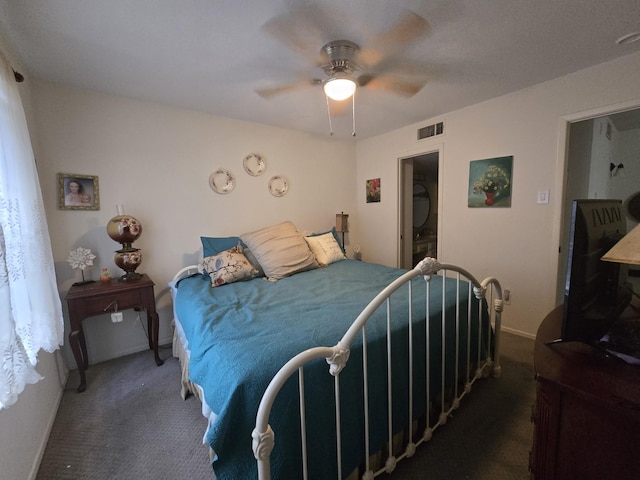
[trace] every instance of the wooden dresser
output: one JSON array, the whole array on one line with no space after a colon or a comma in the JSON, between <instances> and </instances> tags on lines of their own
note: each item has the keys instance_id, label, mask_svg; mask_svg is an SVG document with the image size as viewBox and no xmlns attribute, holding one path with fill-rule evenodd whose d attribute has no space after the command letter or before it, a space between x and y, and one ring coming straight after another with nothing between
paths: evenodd
<instances>
[{"instance_id":1,"label":"wooden dresser","mask_svg":"<svg viewBox=\"0 0 640 480\"><path fill-rule=\"evenodd\" d=\"M534 348L534 364L537 382L537 396L532 417L534 424L533 447L530 456L531 478L538 480L558 480L562 479L601 480L611 479L622 480L640 479L640 366L629 365L595 352L590 346L578 343L545 344L560 336L563 306L553 310L544 320L538 330Z\"/></svg>"}]
</instances>

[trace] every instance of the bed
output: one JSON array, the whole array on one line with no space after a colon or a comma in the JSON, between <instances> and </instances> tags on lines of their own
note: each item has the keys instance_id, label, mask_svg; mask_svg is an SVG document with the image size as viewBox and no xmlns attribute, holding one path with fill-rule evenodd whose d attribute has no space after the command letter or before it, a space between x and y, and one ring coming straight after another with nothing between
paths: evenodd
<instances>
[{"instance_id":1,"label":"bed","mask_svg":"<svg viewBox=\"0 0 640 480\"><path fill-rule=\"evenodd\" d=\"M480 283L463 269L428 258L409 271L346 258L333 231L318 236L330 247L318 252L310 238L288 224L287 242L273 242L271 237L282 238L282 224L265 239L262 232L220 239L203 239L203 262L180 270L170 284L174 305L174 353L180 360L183 372L181 394L194 393L202 402L207 424L203 441L210 446L215 479L370 478L394 470L396 462L412 455L449 417L477 379L499 375L499 336L502 305L500 284L491 277ZM273 252L284 248L290 257L292 237L306 261L286 261L288 271L278 271L282 258L272 261ZM218 275L212 257L227 274ZM247 262L248 275L234 261ZM301 237L311 255L298 243Z\"/></svg>"}]
</instances>

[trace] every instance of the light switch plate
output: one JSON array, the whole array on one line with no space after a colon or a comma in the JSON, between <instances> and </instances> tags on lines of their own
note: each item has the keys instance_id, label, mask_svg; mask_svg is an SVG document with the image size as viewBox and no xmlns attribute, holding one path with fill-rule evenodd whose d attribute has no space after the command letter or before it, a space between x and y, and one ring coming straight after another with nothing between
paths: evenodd
<instances>
[{"instance_id":1,"label":"light switch plate","mask_svg":"<svg viewBox=\"0 0 640 480\"><path fill-rule=\"evenodd\" d=\"M548 204L549 202L549 190L542 190L537 192L537 204Z\"/></svg>"}]
</instances>

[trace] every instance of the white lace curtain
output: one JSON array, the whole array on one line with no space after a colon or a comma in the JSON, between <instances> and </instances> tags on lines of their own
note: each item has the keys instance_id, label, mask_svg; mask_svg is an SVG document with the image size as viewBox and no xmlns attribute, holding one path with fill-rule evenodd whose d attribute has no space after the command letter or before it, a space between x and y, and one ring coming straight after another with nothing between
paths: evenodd
<instances>
[{"instance_id":1,"label":"white lace curtain","mask_svg":"<svg viewBox=\"0 0 640 480\"><path fill-rule=\"evenodd\" d=\"M55 279L54 267L50 241L36 167L23 108L12 70L7 61L0 54L0 410L15 403L26 384L38 382L42 377L36 370L38 352L42 349L49 352L55 351L63 342L63 317Z\"/></svg>"}]
</instances>

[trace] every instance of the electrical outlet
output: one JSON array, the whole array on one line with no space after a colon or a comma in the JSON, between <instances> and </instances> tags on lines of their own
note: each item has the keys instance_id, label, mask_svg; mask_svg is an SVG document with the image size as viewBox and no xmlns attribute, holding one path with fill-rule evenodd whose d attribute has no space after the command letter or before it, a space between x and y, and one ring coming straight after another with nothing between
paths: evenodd
<instances>
[{"instance_id":1,"label":"electrical outlet","mask_svg":"<svg viewBox=\"0 0 640 480\"><path fill-rule=\"evenodd\" d=\"M510 305L511 303L511 293L510 289L504 289L503 292L503 300L504 304Z\"/></svg>"},{"instance_id":2,"label":"electrical outlet","mask_svg":"<svg viewBox=\"0 0 640 480\"><path fill-rule=\"evenodd\" d=\"M123 313L121 312L115 312L111 313L111 321L114 323L118 323L123 321Z\"/></svg>"}]
</instances>

